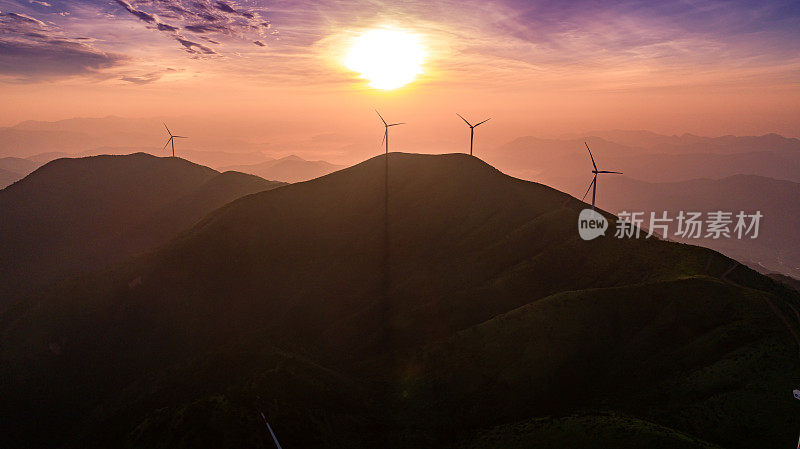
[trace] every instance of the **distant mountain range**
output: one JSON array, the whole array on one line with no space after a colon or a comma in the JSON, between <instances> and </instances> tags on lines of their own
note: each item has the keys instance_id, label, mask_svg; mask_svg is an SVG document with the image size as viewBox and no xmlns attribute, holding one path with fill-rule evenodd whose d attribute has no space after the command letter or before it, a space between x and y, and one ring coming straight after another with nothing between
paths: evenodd
<instances>
[{"instance_id":1,"label":"distant mountain range","mask_svg":"<svg viewBox=\"0 0 800 449\"><path fill-rule=\"evenodd\" d=\"M583 143L588 142L596 155L600 166L624 172L626 177L648 183L667 184L687 182L690 187L698 179L718 180L739 175L753 175L753 179L800 182L800 140L777 135L704 137L689 134L668 136L645 131L598 131L555 139L544 139L530 136L517 138L493 150L487 150L486 160L510 175L543 183L576 196L582 195L589 180L590 162ZM179 148L179 155L196 163L221 170L233 170L256 175L266 179L288 182L306 181L335 171L343 167L323 161L308 161L296 156L271 158L258 151L242 152L207 151ZM751 264L766 272L773 270L798 278L797 261L794 243L800 233L792 226L767 226L766 233L760 241L770 238L773 242L757 251L751 244L735 241L711 241L702 243ZM56 122L24 122L10 128L8 132L90 134L102 129L100 136L130 137L146 125L154 129L150 141L160 139L160 123L152 120L130 120L114 117L99 119L73 119ZM63 152L50 152L24 158L14 157L0 158L0 188L24 177L40 164L67 155ZM129 146L105 146L82 151L78 155L125 154L149 149ZM674 204L663 204L664 196L651 189L652 201L637 201L634 205L650 210L678 207ZM621 211L618 207L626 205L622 196L605 197L601 185L599 201L613 211ZM741 188L737 196L746 204L757 205L767 191L762 188L759 196ZM714 204L730 204L723 189L711 188L719 197L707 197L703 207L714 208ZM781 210L794 211L797 203L785 196L787 202ZM790 243L775 253L770 248L779 247L776 238ZM33 143L23 145L26 149L37 148ZM0 139L0 152L6 143ZM325 139L314 142L324 146Z\"/></svg>"},{"instance_id":2,"label":"distant mountain range","mask_svg":"<svg viewBox=\"0 0 800 449\"><path fill-rule=\"evenodd\" d=\"M639 148L660 154L683 154L700 153L729 154L767 151L780 153L800 151L800 140L793 138L789 138L773 133L757 136L739 136L729 135L717 137L707 137L688 134L667 136L647 131L613 130L611 131L594 131L583 134L587 136L594 136L623 145L634 148Z\"/></svg>"},{"instance_id":3,"label":"distant mountain range","mask_svg":"<svg viewBox=\"0 0 800 449\"><path fill-rule=\"evenodd\" d=\"M60 159L47 163L20 181L0 191L0 247L4 248L4 256L0 261L0 297L6 301L57 280L105 267L129 255L148 251L169 240L213 210L238 197L284 185L246 174L232 172L224 173L177 158L160 158L141 153L122 156L101 156L71 159Z\"/></svg>"},{"instance_id":4,"label":"distant mountain range","mask_svg":"<svg viewBox=\"0 0 800 449\"><path fill-rule=\"evenodd\" d=\"M600 199L602 207L615 213L626 211L642 211L649 220L650 212L655 212L659 216L666 211L669 217L675 218L679 211L701 211L705 220L706 213L720 210L736 214L742 211L750 214L760 211L764 216L760 221L759 234L756 239L747 238L691 239L682 241L709 247L748 264L762 272L778 272L800 279L800 231L797 226L800 215L800 183L779 180L751 175L738 175L716 180L704 179L672 183L648 183L623 177L602 180ZM671 229L676 230L674 222ZM679 239L672 234L670 238Z\"/></svg>"},{"instance_id":5,"label":"distant mountain range","mask_svg":"<svg viewBox=\"0 0 800 449\"><path fill-rule=\"evenodd\" d=\"M297 156L288 156L283 158L271 160L251 165L236 165L222 168L222 170L232 170L252 174L267 179L289 182L297 182L310 180L330 173L345 167L322 161L307 161Z\"/></svg>"},{"instance_id":6,"label":"distant mountain range","mask_svg":"<svg viewBox=\"0 0 800 449\"><path fill-rule=\"evenodd\" d=\"M607 238L585 241L578 238L577 217L586 204L550 187L509 177L476 158L461 154L433 156L390 153L320 178L242 197L216 210L159 249L98 272L72 279L36 296L17 301L0 312L0 447L98 448L111 446L188 448L269 447L259 410L264 411L285 448L533 447L716 447L720 448L787 447L795 443L795 401L790 395L800 367L796 292L712 250L668 241ZM180 160L134 155L142 170L114 169L124 158L63 159L0 193L0 207L14 206L32 235L16 247L17 255L36 244L37 256L71 262L75 257L56 242L111 235L173 206L221 174ZM8 191L28 199L26 208L7 199ZM27 258L26 270L40 261ZM91 239L84 247L103 247Z\"/></svg>"},{"instance_id":7,"label":"distant mountain range","mask_svg":"<svg viewBox=\"0 0 800 449\"><path fill-rule=\"evenodd\" d=\"M0 155L25 158L42 153L64 153L74 155L94 155L85 153L101 148L128 148L145 149L154 152L166 141L166 133L161 119L153 118L128 118L110 116L99 118L74 118L56 121L26 121L9 127L0 127ZM215 132L211 135L201 126L184 127L183 123L179 123L180 129L199 133L204 138L197 138L189 143L194 151L220 151L250 153L258 151L258 145L240 139L235 135L223 132ZM193 133L181 132L192 137Z\"/></svg>"},{"instance_id":8,"label":"distant mountain range","mask_svg":"<svg viewBox=\"0 0 800 449\"><path fill-rule=\"evenodd\" d=\"M656 135L652 142L646 144L634 139L625 139L629 143L635 143L642 146L632 146L594 136L563 140L522 137L509 142L488 153L486 160L513 175L541 181L559 187L577 178L585 178L587 172L591 170L591 164L583 142L588 142L601 169L611 169L622 171L629 177L650 182L672 182L703 178L719 178L741 174L755 175L800 182L800 141L773 135L746 137L692 138L676 139L683 144L672 142L673 138ZM672 143L659 146L665 140Z\"/></svg>"},{"instance_id":9,"label":"distant mountain range","mask_svg":"<svg viewBox=\"0 0 800 449\"><path fill-rule=\"evenodd\" d=\"M208 166L216 169L220 171L228 171L224 168L219 167L233 163L240 164L251 164L273 160L273 159L258 151L248 152L202 151L177 147L176 156L188 160L197 164ZM169 156L171 153L167 150L160 150L149 147L99 147L78 154L77 156L118 155L130 154L136 152L142 152L156 155L157 156Z\"/></svg>"},{"instance_id":10,"label":"distant mountain range","mask_svg":"<svg viewBox=\"0 0 800 449\"><path fill-rule=\"evenodd\" d=\"M181 150L180 154L184 158L198 164L214 167L220 167L219 171L235 171L252 174L266 179L285 182L297 182L316 178L344 167L323 161L308 161L293 155L277 159L268 157L259 152L245 153L234 153L207 151ZM56 159L67 157L81 157L103 155L124 155L140 152L147 152L146 148L113 147L115 148L98 148L72 155L64 153L44 153L26 158L8 157L0 158L0 188L4 188L29 174L41 165ZM242 165L227 165L234 162Z\"/></svg>"},{"instance_id":11,"label":"distant mountain range","mask_svg":"<svg viewBox=\"0 0 800 449\"><path fill-rule=\"evenodd\" d=\"M623 211L662 212L694 209L704 211L721 210L735 212L760 210L765 213L761 234L756 241L731 239L698 241L692 242L715 249L749 264L766 273L773 271L799 278L800 274L800 232L794 222L800 215L800 203L797 199L800 176L800 141L772 134L752 137L729 136L709 138L690 135L665 136L643 131L592 132L589 137L571 138L562 140L525 137L513 140L487 155L487 160L512 175L546 184L581 198L590 182L592 165L584 141L591 147L600 169L622 171L625 178L612 177L600 178L598 186L598 206L615 213Z\"/></svg>"},{"instance_id":12,"label":"distant mountain range","mask_svg":"<svg viewBox=\"0 0 800 449\"><path fill-rule=\"evenodd\" d=\"M16 181L22 177L20 173L7 170L0 168L0 189Z\"/></svg>"},{"instance_id":13,"label":"distant mountain range","mask_svg":"<svg viewBox=\"0 0 800 449\"><path fill-rule=\"evenodd\" d=\"M38 121L26 121L10 127L0 127L0 189L23 177L42 164L63 157L78 157L104 155L118 155L142 152L162 156L170 155L169 149L161 148L167 137L162 121L155 119L135 119L110 116L101 118L76 118L52 122ZM268 179L292 182L310 179L336 170L343 167L320 161L306 161L296 156L283 157L278 159L263 154L265 145L239 139L239 133L235 130L221 130L214 127L213 132L196 124L189 124L176 129L187 129L198 134L186 133L191 137L180 142L176 149L176 156L223 171L234 170L253 174L266 173ZM29 162L25 167L17 166L19 161ZM280 154L286 152L278 148Z\"/></svg>"},{"instance_id":14,"label":"distant mountain range","mask_svg":"<svg viewBox=\"0 0 800 449\"><path fill-rule=\"evenodd\" d=\"M26 176L37 168L41 164L29 159L13 157L2 157L0 160L0 189L1 189Z\"/></svg>"}]
</instances>

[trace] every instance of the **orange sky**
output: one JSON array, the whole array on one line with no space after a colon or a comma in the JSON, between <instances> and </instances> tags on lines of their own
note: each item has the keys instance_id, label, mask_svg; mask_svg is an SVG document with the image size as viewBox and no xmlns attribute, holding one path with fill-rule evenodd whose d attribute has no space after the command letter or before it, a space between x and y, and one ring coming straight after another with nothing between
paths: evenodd
<instances>
[{"instance_id":1,"label":"orange sky","mask_svg":"<svg viewBox=\"0 0 800 449\"><path fill-rule=\"evenodd\" d=\"M485 143L497 144L525 134L549 136L600 129L645 129L668 134L689 132L703 135L779 133L800 138L800 34L796 26L800 13L797 2L608 2L602 5L580 1L554 5L548 2L354 2L347 7L333 2L173 2L173 11L154 1L29 2L0 0L0 103L0 125L12 125L25 119L55 120L79 116L163 117L210 126L239 121L245 130L266 134L255 139L292 140L298 136L334 133L381 137L373 110L378 107L390 120L410 122L393 140L400 146L454 144L463 130L456 111L476 120L494 118L480 131ZM377 27L403 29L420 36L428 52L423 73L413 83L394 91L377 91L344 67L342 60L354 36ZM207 3L207 9L189 9Z\"/></svg>"}]
</instances>

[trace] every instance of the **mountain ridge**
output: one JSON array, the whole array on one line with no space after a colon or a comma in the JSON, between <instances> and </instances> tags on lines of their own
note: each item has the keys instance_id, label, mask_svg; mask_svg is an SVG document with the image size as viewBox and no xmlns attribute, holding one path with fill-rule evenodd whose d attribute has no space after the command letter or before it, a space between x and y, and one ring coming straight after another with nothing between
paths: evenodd
<instances>
[{"instance_id":1,"label":"mountain ridge","mask_svg":"<svg viewBox=\"0 0 800 449\"><path fill-rule=\"evenodd\" d=\"M31 446L104 447L120 440L134 446L170 441L174 447L234 447L249 439L267 445L252 398L258 396L287 447L455 447L475 441L477 431L535 418L600 408L615 410L726 448L744 448L757 440L781 444L794 438L789 425L791 397L782 399L799 364L795 344L762 296L786 314L799 295L711 250L666 241L606 238L586 242L576 232L577 214L587 204L547 186L512 178L469 155L415 155L392 153L316 179L242 197L218 209L161 248L102 272L73 279L0 314L0 376L13 380L3 391L18 420L1 437L11 441L33 437ZM637 374L655 372L658 391L671 384L676 392L657 405ZM385 284L385 167L389 160L389 284ZM35 421L26 420L32 403L47 411ZM618 442L632 441L622 429L609 437ZM691 409L695 426L681 417ZM222 440L212 429L230 429ZM728 407L714 406L727 397ZM192 416L189 426L179 417Z\"/></svg>"},{"instance_id":2,"label":"mountain ridge","mask_svg":"<svg viewBox=\"0 0 800 449\"><path fill-rule=\"evenodd\" d=\"M220 170L233 170L248 173L268 179L272 179L287 182L298 182L305 181L319 177L340 169L344 168L344 166L332 164L325 161L311 161L303 159L295 155L291 155L280 158L250 165L234 165L223 167Z\"/></svg>"},{"instance_id":3,"label":"mountain ridge","mask_svg":"<svg viewBox=\"0 0 800 449\"><path fill-rule=\"evenodd\" d=\"M143 152L125 156L99 156L74 159L68 158L51 161L16 183L0 191L0 200L4 213L0 219L0 242L10 256L2 260L3 272L0 276L0 296L9 298L45 285L54 280L101 268L111 261L151 248L167 239L224 202L254 190L272 188L283 185L241 174L247 180L237 180L211 169L177 158L159 158ZM180 207L180 201L219 175L226 183L202 198L195 198L193 207L184 205L185 216L163 211L161 222L146 222L147 218L163 209ZM142 227L154 224L167 234L159 235Z\"/></svg>"}]
</instances>

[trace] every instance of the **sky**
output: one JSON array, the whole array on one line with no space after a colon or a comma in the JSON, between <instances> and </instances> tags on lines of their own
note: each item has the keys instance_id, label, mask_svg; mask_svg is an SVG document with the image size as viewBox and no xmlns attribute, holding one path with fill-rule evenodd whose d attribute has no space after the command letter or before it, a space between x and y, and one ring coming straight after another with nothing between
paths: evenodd
<instances>
[{"instance_id":1,"label":"sky","mask_svg":"<svg viewBox=\"0 0 800 449\"><path fill-rule=\"evenodd\" d=\"M796 1L620 0L601 1L442 1L174 0L0 0L0 105L0 126L8 126L24 120L56 120L74 117L174 117L206 123L251 123L276 134L372 133L376 124L373 109L378 108L390 120L408 122L414 130L398 130L404 144L435 141L460 126L456 111L476 121L492 116L485 129L486 138L497 142L528 134L553 136L597 129L646 129L667 134L748 135L775 132L800 138L800 3ZM358 36L372 29L398 29L417 36L425 49L422 71L412 83L395 90L378 90L345 66L346 53Z\"/></svg>"}]
</instances>

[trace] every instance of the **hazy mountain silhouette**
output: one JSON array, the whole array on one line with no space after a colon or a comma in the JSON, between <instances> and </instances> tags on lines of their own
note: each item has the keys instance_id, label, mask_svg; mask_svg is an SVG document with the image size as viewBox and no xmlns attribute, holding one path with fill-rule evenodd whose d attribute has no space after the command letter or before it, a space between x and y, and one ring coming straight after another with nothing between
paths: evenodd
<instances>
[{"instance_id":1,"label":"hazy mountain silhouette","mask_svg":"<svg viewBox=\"0 0 800 449\"><path fill-rule=\"evenodd\" d=\"M799 243L800 236L796 224L800 175L800 142L773 134L764 136L707 138L689 135L679 136L664 136L644 131L602 132L605 137L619 139L628 144L641 146L627 146L592 137L587 139L601 169L610 169L624 172L625 178L601 179L598 188L598 206L610 211L672 212L694 210L705 211L720 210L736 212L761 210L768 215L762 222L762 233L757 240L711 240L690 242L713 248L758 268L764 272L774 271L800 277ZM591 179L591 162L581 140L550 140L527 137L514 140L500 148L490 159L511 174L543 183L579 197L583 195ZM758 147L766 150L735 153L731 151ZM674 151L670 155L653 151Z\"/></svg>"},{"instance_id":2,"label":"hazy mountain silhouette","mask_svg":"<svg viewBox=\"0 0 800 449\"><path fill-rule=\"evenodd\" d=\"M35 447L270 447L256 407L264 408L285 447L521 447L523 439L588 445L597 439L610 448L657 442L663 447L705 447L703 441L730 448L789 445L796 439L791 391L800 364L794 335L798 326L789 309L800 297L779 284L710 250L666 241L601 238L587 242L577 237L577 214L586 204L546 186L508 177L477 159L463 154L429 156L389 154L389 283L384 290L384 159L383 155L327 176L240 198L217 210L164 247L114 268L68 281L38 297L18 302L0 315L0 394L3 419L0 445ZM212 174L193 167L193 175L207 180Z\"/></svg>"},{"instance_id":3,"label":"hazy mountain silhouette","mask_svg":"<svg viewBox=\"0 0 800 449\"><path fill-rule=\"evenodd\" d=\"M209 212L240 196L276 187L283 184L240 173L223 173L177 158L159 158L141 153L124 156L104 156L55 160L43 166L22 180L0 191L0 243L4 256L0 262L0 297L9 299L59 279L101 268L128 255L145 251L167 241Z\"/></svg>"},{"instance_id":4,"label":"hazy mountain silhouette","mask_svg":"<svg viewBox=\"0 0 800 449\"><path fill-rule=\"evenodd\" d=\"M3 188L9 185L18 180L22 177L19 173L7 170L0 168L0 188Z\"/></svg>"},{"instance_id":5,"label":"hazy mountain silhouette","mask_svg":"<svg viewBox=\"0 0 800 449\"><path fill-rule=\"evenodd\" d=\"M22 174L24 176L35 170L40 164L28 159L12 157L0 158L0 169L8 170Z\"/></svg>"},{"instance_id":6,"label":"hazy mountain silhouette","mask_svg":"<svg viewBox=\"0 0 800 449\"><path fill-rule=\"evenodd\" d=\"M219 171L235 171L252 174L267 179L288 182L296 182L315 178L344 167L321 161L307 161L295 156L290 156L279 159L269 157L260 152L235 153L220 151L200 151L188 149L180 149L180 156L195 163L215 168L221 167ZM40 166L50 161L66 157L81 157L105 155L126 155L139 152L154 154L156 150L145 147L99 147L70 155L62 152L43 153L25 158L11 157L0 158L0 188L3 188L31 173Z\"/></svg>"},{"instance_id":7,"label":"hazy mountain silhouette","mask_svg":"<svg viewBox=\"0 0 800 449\"><path fill-rule=\"evenodd\" d=\"M595 136L627 146L646 149L659 153L671 154L680 153L716 153L725 154L767 151L774 152L800 152L800 140L793 138L789 138L773 133L757 136L737 136L729 135L717 137L706 137L689 134L667 136L647 131L611 130L613 131L595 131L584 134L588 136Z\"/></svg>"},{"instance_id":8,"label":"hazy mountain silhouette","mask_svg":"<svg viewBox=\"0 0 800 449\"><path fill-rule=\"evenodd\" d=\"M30 173L40 165L33 161L23 158L9 157L0 158L0 189L5 187L22 178Z\"/></svg>"},{"instance_id":9,"label":"hazy mountain silhouette","mask_svg":"<svg viewBox=\"0 0 800 449\"><path fill-rule=\"evenodd\" d=\"M86 134L67 131L56 131L24 130L11 127L0 128L0 151L4 156L25 157L45 152L60 151L69 152L85 150L86 143L93 140Z\"/></svg>"},{"instance_id":10,"label":"hazy mountain silhouette","mask_svg":"<svg viewBox=\"0 0 800 449\"><path fill-rule=\"evenodd\" d=\"M156 119L124 118L112 116L100 118L73 118L51 122L30 120L7 127L0 127L0 153L10 156L25 157L43 153L54 152L76 154L100 147L114 147L118 146L137 147L153 146L155 140L161 140L163 129L161 122Z\"/></svg>"},{"instance_id":11,"label":"hazy mountain silhouette","mask_svg":"<svg viewBox=\"0 0 800 449\"><path fill-rule=\"evenodd\" d=\"M763 214L757 239L704 239L687 242L713 248L764 272L774 271L800 278L800 232L797 225L797 219L800 215L800 184L792 182L750 175L738 175L717 180L701 179L675 183L647 183L623 177L606 181L603 186L603 207L611 212L632 211L643 211L648 218L651 210L658 215L667 210L672 218L680 211L692 211L709 212L721 210L735 214L741 211L752 213L759 211Z\"/></svg>"},{"instance_id":12,"label":"hazy mountain silhouette","mask_svg":"<svg viewBox=\"0 0 800 449\"><path fill-rule=\"evenodd\" d=\"M249 152L203 151L200 151L189 148L180 148L176 153L177 156L198 164L208 166L223 171L229 171L225 166L233 164L248 164L259 163L265 161L273 161L274 159L265 155L259 151ZM142 152L152 154L159 156L166 156L169 150L160 151L151 147L119 147L100 147L78 153L76 156L119 155L130 154L136 152Z\"/></svg>"},{"instance_id":13,"label":"hazy mountain silhouette","mask_svg":"<svg viewBox=\"0 0 800 449\"><path fill-rule=\"evenodd\" d=\"M0 154L7 156L25 157L48 152L61 152L73 155L97 155L96 149L105 149L116 154L128 148L127 153L145 150L154 154L166 141L162 118L128 118L108 116L99 118L73 118L55 121L25 121L12 126L0 127ZM253 136L243 137L255 128L246 121L224 122L217 118L212 121L201 122L178 118L167 120L172 130L193 138L184 145L187 149L212 153L218 152L259 154L264 145L251 140ZM250 164L261 162L263 158L246 160L230 158L219 162L226 165L239 164ZM264 123L254 129L264 130ZM207 164L210 162L197 160L198 163Z\"/></svg>"},{"instance_id":14,"label":"hazy mountain silhouette","mask_svg":"<svg viewBox=\"0 0 800 449\"><path fill-rule=\"evenodd\" d=\"M590 171L591 164L583 144L586 140L598 158L598 164L624 172L626 176L650 182L674 182L702 178L719 178L742 174L748 174L800 182L800 149L794 149L797 139L788 139L778 136L774 138L752 138L731 136L711 139L712 143L699 144L670 153L670 148L657 145L661 139L657 139L646 146L627 146L596 137L563 140L522 137L507 143L490 152L487 156L487 160L512 175L544 182L560 189L568 188L581 183L585 175L580 167L587 167ZM730 140L732 148L742 151L721 151ZM781 144L767 145L773 140L778 140ZM702 138L704 142L710 138Z\"/></svg>"},{"instance_id":15,"label":"hazy mountain silhouette","mask_svg":"<svg viewBox=\"0 0 800 449\"><path fill-rule=\"evenodd\" d=\"M282 158L251 165L240 165L223 167L224 170L232 170L252 174L267 179L273 179L278 181L291 182L297 182L304 181L322 176L343 168L343 166L336 165L323 161L308 161L293 155Z\"/></svg>"},{"instance_id":16,"label":"hazy mountain silhouette","mask_svg":"<svg viewBox=\"0 0 800 449\"><path fill-rule=\"evenodd\" d=\"M42 165L50 161L66 157L71 157L70 153L58 152L47 152L43 153L40 153L24 158L37 164L37 168Z\"/></svg>"},{"instance_id":17,"label":"hazy mountain silhouette","mask_svg":"<svg viewBox=\"0 0 800 449\"><path fill-rule=\"evenodd\" d=\"M654 182L667 182L684 181L700 178L721 178L740 174L761 176L800 182L800 152L794 153L781 153L764 151L732 154L715 154L703 153L672 155L652 155L640 157L616 158L609 158L608 163L613 164L621 170L625 171L638 179Z\"/></svg>"}]
</instances>

